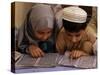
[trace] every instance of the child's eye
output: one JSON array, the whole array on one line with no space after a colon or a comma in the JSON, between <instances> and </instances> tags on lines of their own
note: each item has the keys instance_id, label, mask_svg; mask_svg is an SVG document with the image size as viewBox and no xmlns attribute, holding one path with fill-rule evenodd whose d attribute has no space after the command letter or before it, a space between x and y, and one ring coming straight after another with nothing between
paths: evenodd
<instances>
[{"instance_id":1,"label":"child's eye","mask_svg":"<svg viewBox=\"0 0 100 75\"><path fill-rule=\"evenodd\" d=\"M50 31L49 31L48 34L52 32Z\"/></svg>"},{"instance_id":2,"label":"child's eye","mask_svg":"<svg viewBox=\"0 0 100 75\"><path fill-rule=\"evenodd\" d=\"M76 37L79 37L80 35L81 34L77 34Z\"/></svg>"},{"instance_id":3,"label":"child's eye","mask_svg":"<svg viewBox=\"0 0 100 75\"><path fill-rule=\"evenodd\" d=\"M73 36L71 34L67 34L69 36Z\"/></svg>"},{"instance_id":4,"label":"child's eye","mask_svg":"<svg viewBox=\"0 0 100 75\"><path fill-rule=\"evenodd\" d=\"M38 34L43 34L43 32L38 32Z\"/></svg>"}]
</instances>

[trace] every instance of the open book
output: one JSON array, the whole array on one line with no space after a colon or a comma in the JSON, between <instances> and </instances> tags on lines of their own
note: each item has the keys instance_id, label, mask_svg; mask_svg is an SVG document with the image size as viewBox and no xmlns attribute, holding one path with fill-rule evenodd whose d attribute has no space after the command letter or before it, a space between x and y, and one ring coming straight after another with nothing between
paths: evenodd
<instances>
[{"instance_id":1,"label":"open book","mask_svg":"<svg viewBox=\"0 0 100 75\"><path fill-rule=\"evenodd\" d=\"M83 56L77 59L73 59L69 58L69 52L66 52L65 54L59 62L58 64L64 66L68 66L80 68L96 68L97 66L97 57L95 56Z\"/></svg>"},{"instance_id":2,"label":"open book","mask_svg":"<svg viewBox=\"0 0 100 75\"><path fill-rule=\"evenodd\" d=\"M26 67L33 67L31 66L38 67L53 67L57 65L57 60L59 56L59 54L57 53L47 53L47 55L46 53L44 57L34 58L29 55L23 55L23 56L20 60L16 62L16 66L18 66L21 67L19 66Z\"/></svg>"},{"instance_id":3,"label":"open book","mask_svg":"<svg viewBox=\"0 0 100 75\"><path fill-rule=\"evenodd\" d=\"M63 55L59 55L58 53L48 53L44 55L46 56L37 58L32 58L31 56L27 55L23 55L23 56L20 60L16 62L16 66L19 67L17 66L22 67L50 67L63 66L67 67L72 66L70 67L84 68L96 68L97 66L97 60L96 56L83 56L77 59L70 59L69 56L69 52L67 52Z\"/></svg>"}]
</instances>

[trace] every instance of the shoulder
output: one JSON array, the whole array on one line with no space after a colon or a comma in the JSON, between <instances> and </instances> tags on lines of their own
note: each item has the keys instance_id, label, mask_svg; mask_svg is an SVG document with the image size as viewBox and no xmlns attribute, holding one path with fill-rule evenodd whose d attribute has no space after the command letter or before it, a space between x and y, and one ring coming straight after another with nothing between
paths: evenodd
<instances>
[{"instance_id":1,"label":"shoulder","mask_svg":"<svg viewBox=\"0 0 100 75\"><path fill-rule=\"evenodd\" d=\"M91 26L87 26L86 30L85 30L87 34L88 35L89 35L96 38L97 36L96 32L95 31Z\"/></svg>"},{"instance_id":2,"label":"shoulder","mask_svg":"<svg viewBox=\"0 0 100 75\"><path fill-rule=\"evenodd\" d=\"M85 31L88 39L93 43L96 41L97 35L93 28L90 26L88 26Z\"/></svg>"}]
</instances>

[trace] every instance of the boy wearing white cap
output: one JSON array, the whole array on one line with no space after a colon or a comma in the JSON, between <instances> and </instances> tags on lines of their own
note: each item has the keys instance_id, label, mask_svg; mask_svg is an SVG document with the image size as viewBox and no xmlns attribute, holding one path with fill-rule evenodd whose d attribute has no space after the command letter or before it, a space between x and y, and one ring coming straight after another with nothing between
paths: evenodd
<instances>
[{"instance_id":1,"label":"boy wearing white cap","mask_svg":"<svg viewBox=\"0 0 100 75\"><path fill-rule=\"evenodd\" d=\"M85 55L90 55L94 54L93 51L93 44L96 40L96 37L94 32L93 34L90 30L89 26L86 25L88 25L87 22L88 20L86 11L85 11L82 9L78 7L72 6L68 7L67 7L63 9L62 14L63 12L62 17L63 27L59 33L57 38L56 45L57 50L60 54L64 54L65 51L68 50L70 51L70 57L73 58L78 58Z\"/></svg>"}]
</instances>

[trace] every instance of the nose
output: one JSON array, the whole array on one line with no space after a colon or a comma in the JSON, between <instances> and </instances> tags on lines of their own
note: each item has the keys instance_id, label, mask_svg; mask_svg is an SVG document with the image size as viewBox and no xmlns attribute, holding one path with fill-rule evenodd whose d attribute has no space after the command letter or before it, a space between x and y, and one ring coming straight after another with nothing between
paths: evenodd
<instances>
[{"instance_id":1,"label":"nose","mask_svg":"<svg viewBox=\"0 0 100 75\"><path fill-rule=\"evenodd\" d=\"M48 36L46 34L44 37L43 35L43 39L44 41L48 39Z\"/></svg>"},{"instance_id":2,"label":"nose","mask_svg":"<svg viewBox=\"0 0 100 75\"><path fill-rule=\"evenodd\" d=\"M72 38L72 42L75 43L77 42L76 37L74 35Z\"/></svg>"}]
</instances>

